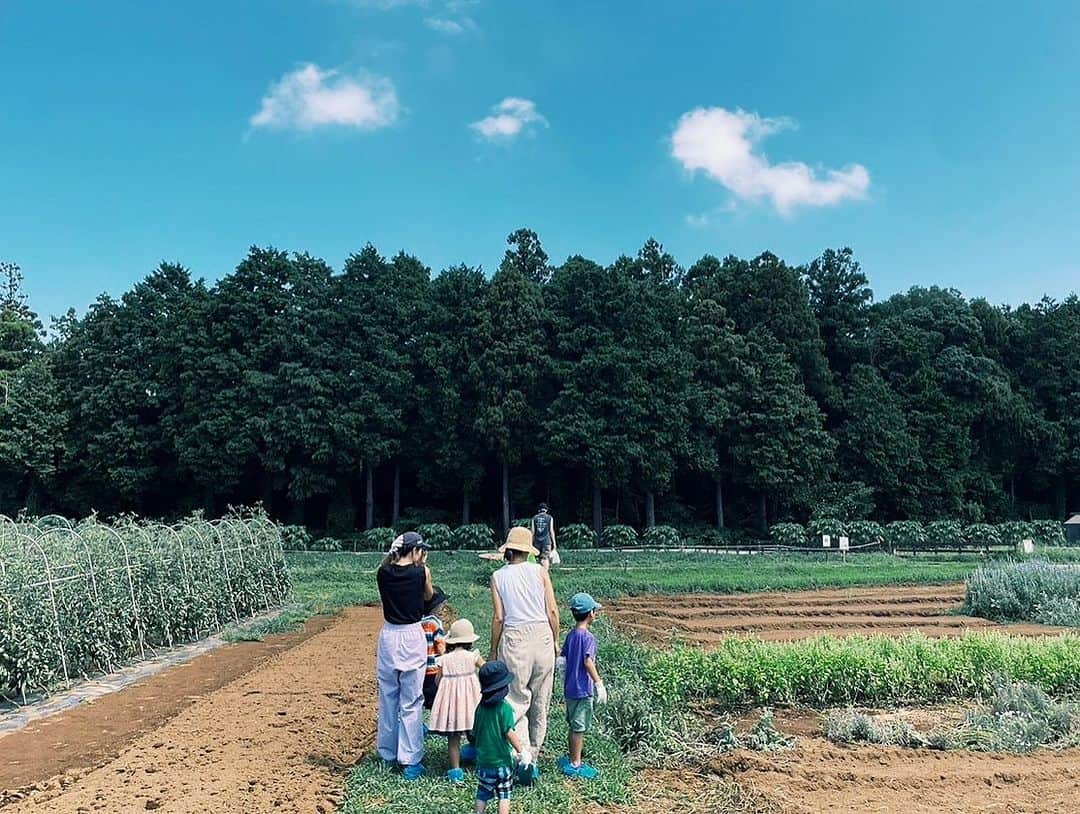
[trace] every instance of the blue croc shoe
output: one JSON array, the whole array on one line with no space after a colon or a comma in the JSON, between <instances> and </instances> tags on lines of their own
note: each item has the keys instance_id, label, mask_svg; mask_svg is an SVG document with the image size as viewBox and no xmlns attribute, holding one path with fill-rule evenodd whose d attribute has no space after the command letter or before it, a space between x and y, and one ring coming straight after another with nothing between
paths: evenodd
<instances>
[{"instance_id":1,"label":"blue croc shoe","mask_svg":"<svg viewBox=\"0 0 1080 814\"><path fill-rule=\"evenodd\" d=\"M451 784L458 785L463 783L465 779L465 775L463 770L459 768L451 768L446 773L446 778Z\"/></svg>"},{"instance_id":2,"label":"blue croc shoe","mask_svg":"<svg viewBox=\"0 0 1080 814\"><path fill-rule=\"evenodd\" d=\"M595 779L599 774L598 770L588 764L583 762L580 766L575 766L567 759L565 763L560 766L562 772L566 777L579 779L590 780Z\"/></svg>"},{"instance_id":3,"label":"blue croc shoe","mask_svg":"<svg viewBox=\"0 0 1080 814\"><path fill-rule=\"evenodd\" d=\"M408 781L413 781L417 780L425 774L425 767L421 764L413 764L408 766L404 767L402 774L403 778Z\"/></svg>"},{"instance_id":4,"label":"blue croc shoe","mask_svg":"<svg viewBox=\"0 0 1080 814\"><path fill-rule=\"evenodd\" d=\"M474 763L477 757L477 752L476 747L470 744L465 744L460 749L460 760L464 763Z\"/></svg>"}]
</instances>

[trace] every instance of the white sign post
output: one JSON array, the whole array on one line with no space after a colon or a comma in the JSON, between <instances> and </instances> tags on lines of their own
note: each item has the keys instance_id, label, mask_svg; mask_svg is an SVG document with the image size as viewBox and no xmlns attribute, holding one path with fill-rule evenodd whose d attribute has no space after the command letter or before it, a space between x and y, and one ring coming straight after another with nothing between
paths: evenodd
<instances>
[{"instance_id":1,"label":"white sign post","mask_svg":"<svg viewBox=\"0 0 1080 814\"><path fill-rule=\"evenodd\" d=\"M824 548L831 548L831 536L825 533L822 537L822 543Z\"/></svg>"},{"instance_id":2,"label":"white sign post","mask_svg":"<svg viewBox=\"0 0 1080 814\"><path fill-rule=\"evenodd\" d=\"M1029 539L1024 539L1022 542L1022 550L1024 554L1029 555L1034 553L1034 545L1033 540Z\"/></svg>"},{"instance_id":3,"label":"white sign post","mask_svg":"<svg viewBox=\"0 0 1080 814\"><path fill-rule=\"evenodd\" d=\"M849 548L849 538L846 536L839 536L839 548L842 554L843 558L845 562Z\"/></svg>"}]
</instances>

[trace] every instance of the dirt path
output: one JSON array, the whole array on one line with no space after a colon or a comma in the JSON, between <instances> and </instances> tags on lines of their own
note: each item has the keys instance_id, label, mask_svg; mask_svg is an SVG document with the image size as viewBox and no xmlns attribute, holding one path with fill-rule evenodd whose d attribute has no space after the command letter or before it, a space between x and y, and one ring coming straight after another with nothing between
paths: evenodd
<instances>
[{"instance_id":1,"label":"dirt path","mask_svg":"<svg viewBox=\"0 0 1080 814\"><path fill-rule=\"evenodd\" d=\"M330 626L211 693L195 699L183 711L156 729L149 727L116 757L90 771L44 785L29 798L3 807L3 814L84 814L95 811L122 814L152 810L167 812L274 812L304 814L333 810L344 786L345 772L372 744L375 716L374 652L381 617L378 608L349 609ZM5 755L16 735L0 740ZM54 740L53 749L73 752L63 742ZM136 687L116 695L124 699ZM201 693L197 684L191 694Z\"/></svg>"},{"instance_id":2,"label":"dirt path","mask_svg":"<svg viewBox=\"0 0 1080 814\"><path fill-rule=\"evenodd\" d=\"M768 640L792 640L823 634L847 635L856 633L896 635L916 630L931 636L953 636L969 630L994 630L1020 635L1044 635L1058 632L1057 628L1029 624L1001 625L982 619L954 614L964 598L964 585L941 586L881 587L735 595L646 596L620 599L605 604L605 611L619 628L631 630L653 644L667 644L673 634L697 643L712 644L730 635L749 634Z\"/></svg>"},{"instance_id":3,"label":"dirt path","mask_svg":"<svg viewBox=\"0 0 1080 814\"><path fill-rule=\"evenodd\" d=\"M332 625L336 619L324 616L310 619L300 631L272 636L261 642L244 642L228 645L140 680L135 684L60 713L32 722L20 731L0 736L0 804L13 793L63 774L97 767L119 755L135 738L160 726L190 706L201 697L217 690L244 674L257 668L271 657L295 646Z\"/></svg>"}]
</instances>

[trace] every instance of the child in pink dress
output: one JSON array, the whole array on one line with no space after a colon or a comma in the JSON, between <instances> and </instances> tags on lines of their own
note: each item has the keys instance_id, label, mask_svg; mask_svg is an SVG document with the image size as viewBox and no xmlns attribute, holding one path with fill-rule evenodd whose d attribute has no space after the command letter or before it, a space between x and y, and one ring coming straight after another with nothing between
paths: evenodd
<instances>
[{"instance_id":1,"label":"child in pink dress","mask_svg":"<svg viewBox=\"0 0 1080 814\"><path fill-rule=\"evenodd\" d=\"M447 779L454 784L464 782L464 773L460 767L462 756L461 738L473 729L475 710L480 700L481 692L477 672L485 660L471 649L478 638L472 623L466 619L459 619L451 625L445 641L446 653L439 658L442 676L431 710L430 728L433 733L446 735L448 739L448 753L450 768L447 772ZM472 751L467 745L466 750Z\"/></svg>"}]
</instances>

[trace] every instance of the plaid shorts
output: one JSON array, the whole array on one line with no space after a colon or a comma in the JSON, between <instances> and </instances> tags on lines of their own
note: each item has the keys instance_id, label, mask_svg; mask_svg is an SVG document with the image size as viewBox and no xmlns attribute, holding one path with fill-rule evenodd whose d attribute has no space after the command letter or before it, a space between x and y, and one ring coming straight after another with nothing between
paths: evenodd
<instances>
[{"instance_id":1,"label":"plaid shorts","mask_svg":"<svg viewBox=\"0 0 1080 814\"><path fill-rule=\"evenodd\" d=\"M513 768L504 766L496 768L476 768L478 783L476 798L478 802L487 802L493 799L510 800L513 783Z\"/></svg>"}]
</instances>

